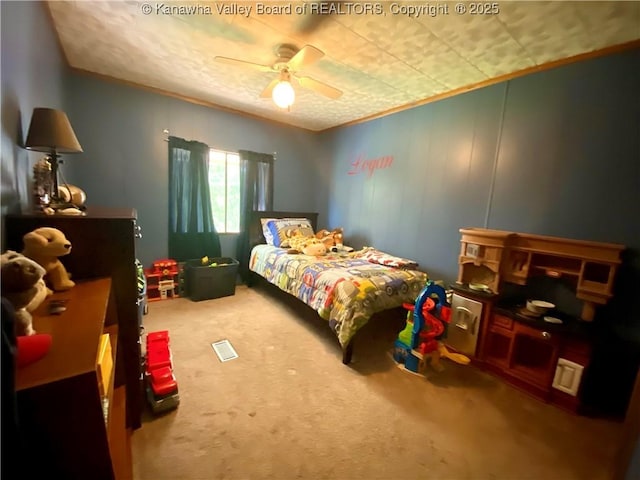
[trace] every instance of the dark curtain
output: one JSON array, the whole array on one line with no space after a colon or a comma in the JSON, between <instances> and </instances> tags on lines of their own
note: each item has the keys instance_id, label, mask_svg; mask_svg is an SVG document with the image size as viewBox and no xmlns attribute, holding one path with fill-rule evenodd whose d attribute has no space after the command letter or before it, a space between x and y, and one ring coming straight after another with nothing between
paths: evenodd
<instances>
[{"instance_id":1,"label":"dark curtain","mask_svg":"<svg viewBox=\"0 0 640 480\"><path fill-rule=\"evenodd\" d=\"M188 141L175 137L169 137L169 244L168 249L169 257L177 261L185 261L191 259L198 259L204 256L217 257L221 256L221 249L219 237L213 222L208 179L209 148L206 144L195 141Z\"/></svg>"},{"instance_id":2,"label":"dark curtain","mask_svg":"<svg viewBox=\"0 0 640 480\"><path fill-rule=\"evenodd\" d=\"M240 161L241 203L240 208L240 232L236 249L239 263L239 272L243 281L248 282L249 272L249 261L251 245L249 243L249 228L250 212L255 211L267 211L273 209L273 167L274 159L273 155L242 150L239 151Z\"/></svg>"}]
</instances>

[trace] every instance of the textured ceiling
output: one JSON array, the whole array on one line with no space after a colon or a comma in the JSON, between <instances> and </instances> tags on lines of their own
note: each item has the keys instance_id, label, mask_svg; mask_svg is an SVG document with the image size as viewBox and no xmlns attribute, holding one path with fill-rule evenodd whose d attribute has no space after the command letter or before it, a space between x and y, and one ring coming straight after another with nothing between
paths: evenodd
<instances>
[{"instance_id":1,"label":"textured ceiling","mask_svg":"<svg viewBox=\"0 0 640 480\"><path fill-rule=\"evenodd\" d=\"M48 5L65 55L72 67L311 130L322 130L422 102L432 97L536 66L640 39L640 1L539 2L503 1L494 3L389 1L379 2L323 2L330 14L312 15L311 1L266 1L261 4L290 10L294 13L258 14L259 2L51 1ZM215 62L214 56L232 57L270 66L276 61L275 49L282 43L316 46L326 55L301 73L345 92L335 101L296 85L296 101L289 112L278 109L270 99L259 96L277 74ZM307 14L295 15L295 9L304 9ZM466 13L456 12L460 4L464 5ZM376 13L363 13L368 8L379 9Z\"/></svg>"}]
</instances>

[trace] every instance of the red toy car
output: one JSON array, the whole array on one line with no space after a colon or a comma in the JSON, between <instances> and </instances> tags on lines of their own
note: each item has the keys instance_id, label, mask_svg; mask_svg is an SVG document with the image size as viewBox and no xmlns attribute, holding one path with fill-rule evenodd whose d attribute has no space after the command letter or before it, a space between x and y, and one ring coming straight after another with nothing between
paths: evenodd
<instances>
[{"instance_id":1,"label":"red toy car","mask_svg":"<svg viewBox=\"0 0 640 480\"><path fill-rule=\"evenodd\" d=\"M146 388L147 398L154 413L157 413L178 407L179 399L177 382L173 373L173 369L171 352L169 344L169 334L167 330L163 331L151 332L147 334L146 343L146 357L145 368Z\"/></svg>"}]
</instances>

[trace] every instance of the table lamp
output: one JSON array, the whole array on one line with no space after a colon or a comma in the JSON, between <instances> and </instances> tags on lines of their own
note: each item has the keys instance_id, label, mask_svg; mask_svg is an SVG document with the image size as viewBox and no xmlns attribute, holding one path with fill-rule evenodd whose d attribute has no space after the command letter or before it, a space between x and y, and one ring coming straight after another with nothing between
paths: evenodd
<instances>
[{"instance_id":1,"label":"table lamp","mask_svg":"<svg viewBox=\"0 0 640 480\"><path fill-rule=\"evenodd\" d=\"M54 209L68 206L59 196L57 172L59 164L63 162L59 159L60 153L81 153L83 150L76 137L67 116L63 111L49 108L34 108L25 145L25 149L47 153L51 168L51 173L53 186L51 194L51 202L49 206Z\"/></svg>"}]
</instances>

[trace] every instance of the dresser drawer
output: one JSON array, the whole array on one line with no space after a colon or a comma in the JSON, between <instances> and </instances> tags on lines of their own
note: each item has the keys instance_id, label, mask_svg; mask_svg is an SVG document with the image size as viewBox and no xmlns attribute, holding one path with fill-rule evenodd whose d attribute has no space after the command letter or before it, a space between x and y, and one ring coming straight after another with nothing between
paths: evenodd
<instances>
[{"instance_id":1,"label":"dresser drawer","mask_svg":"<svg viewBox=\"0 0 640 480\"><path fill-rule=\"evenodd\" d=\"M505 315L494 313L492 316L491 324L500 327L504 329L511 330L513 329L513 320Z\"/></svg>"}]
</instances>

